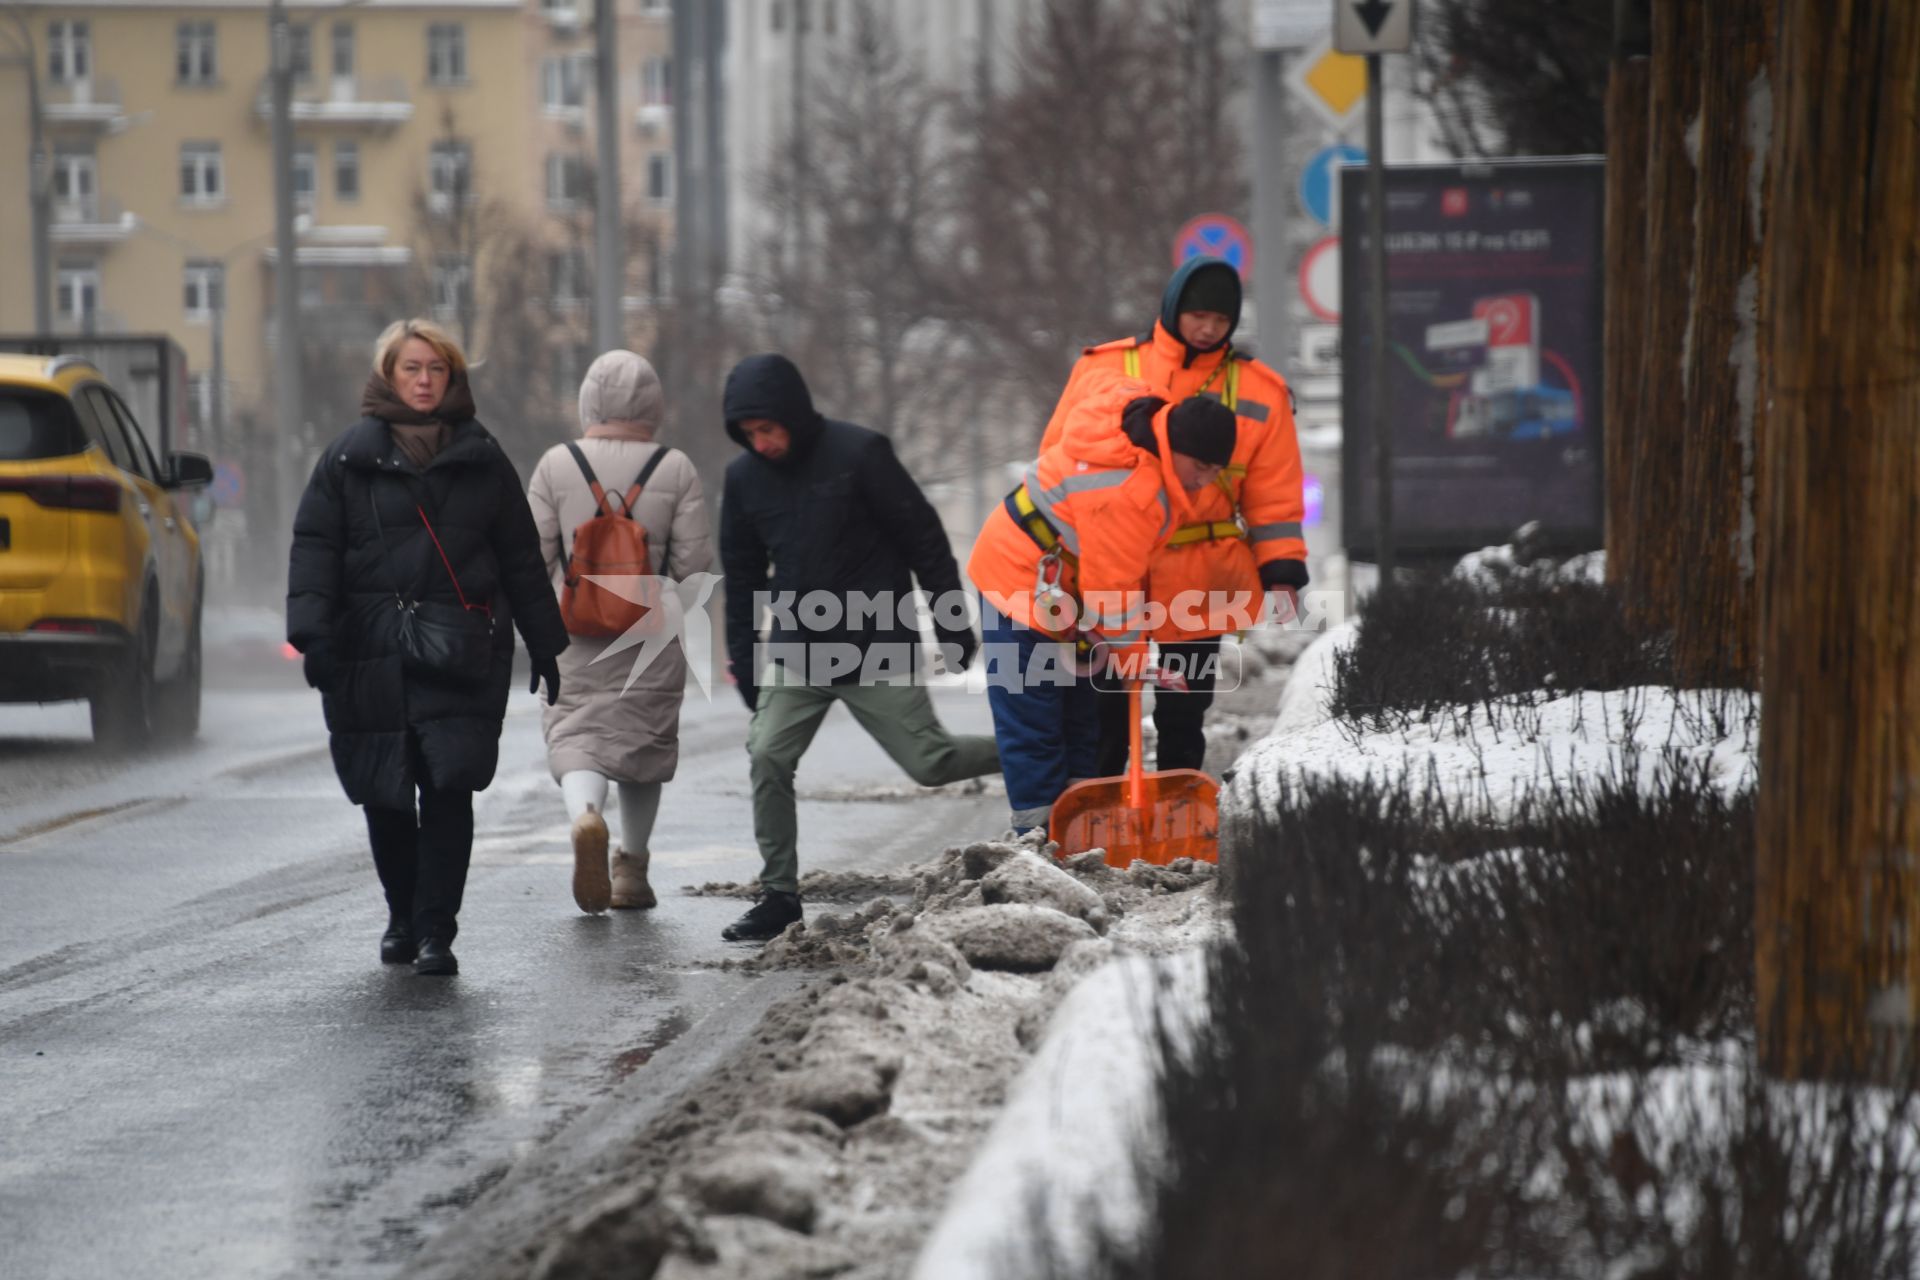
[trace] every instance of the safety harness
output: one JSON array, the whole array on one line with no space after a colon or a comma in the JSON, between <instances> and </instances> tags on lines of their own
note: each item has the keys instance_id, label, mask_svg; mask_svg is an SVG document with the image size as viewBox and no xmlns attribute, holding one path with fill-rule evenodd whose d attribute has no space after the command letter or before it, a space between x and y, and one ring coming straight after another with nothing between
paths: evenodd
<instances>
[{"instance_id":1,"label":"safety harness","mask_svg":"<svg viewBox=\"0 0 1920 1280\"><path fill-rule=\"evenodd\" d=\"M1238 496L1231 481L1244 478L1247 469L1241 464L1233 464L1221 470L1217 482L1235 509L1233 520L1205 522L1180 526L1167 541L1167 547L1181 547L1214 540L1246 539L1247 531L1239 511ZM1229 410L1238 412L1239 364L1230 347L1221 362L1195 394L1203 396L1224 368L1226 374L1220 401ZM1128 377L1139 378L1141 368L1139 347L1130 347L1123 351L1123 370Z\"/></svg>"}]
</instances>

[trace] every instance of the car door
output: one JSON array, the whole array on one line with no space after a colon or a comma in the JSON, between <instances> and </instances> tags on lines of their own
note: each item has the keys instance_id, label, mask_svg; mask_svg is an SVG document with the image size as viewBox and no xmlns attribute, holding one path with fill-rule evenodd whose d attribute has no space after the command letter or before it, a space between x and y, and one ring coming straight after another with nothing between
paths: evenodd
<instances>
[{"instance_id":1,"label":"car door","mask_svg":"<svg viewBox=\"0 0 1920 1280\"><path fill-rule=\"evenodd\" d=\"M197 597L199 561L185 496L179 491L165 486L169 476L150 448L147 437L124 399L110 390L108 398L133 449L155 487L163 570L163 610L180 648L162 647L167 654L183 653L191 635L195 601ZM162 671L175 670L175 658L170 656L161 666Z\"/></svg>"},{"instance_id":2,"label":"car door","mask_svg":"<svg viewBox=\"0 0 1920 1280\"><path fill-rule=\"evenodd\" d=\"M176 667L185 646L188 604L185 600L185 569L182 563L180 520L173 508L172 495L161 487L156 463L120 398L104 386L94 385L85 390L102 424L121 447L113 451L116 463L129 477L137 491L136 508L145 523L154 557L160 600L154 669L163 678Z\"/></svg>"},{"instance_id":3,"label":"car door","mask_svg":"<svg viewBox=\"0 0 1920 1280\"><path fill-rule=\"evenodd\" d=\"M91 394L92 384L80 384L71 391L71 400L84 432L120 474L127 496L120 509L123 545L120 554L123 561L130 566L120 605L120 616L131 626L137 615L142 580L138 571L147 558L153 539L150 523L150 507L139 488L132 467L131 451L108 405L101 397Z\"/></svg>"}]
</instances>

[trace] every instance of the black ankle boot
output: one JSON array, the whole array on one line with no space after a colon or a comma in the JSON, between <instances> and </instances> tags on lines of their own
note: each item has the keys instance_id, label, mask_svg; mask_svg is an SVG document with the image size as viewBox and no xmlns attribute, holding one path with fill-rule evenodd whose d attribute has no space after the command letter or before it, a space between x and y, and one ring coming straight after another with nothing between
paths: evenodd
<instances>
[{"instance_id":1,"label":"black ankle boot","mask_svg":"<svg viewBox=\"0 0 1920 1280\"><path fill-rule=\"evenodd\" d=\"M767 890L763 892L755 905L723 930L722 937L728 941L767 941L780 935L791 924L804 918L801 900L797 893Z\"/></svg>"},{"instance_id":2,"label":"black ankle boot","mask_svg":"<svg viewBox=\"0 0 1920 1280\"><path fill-rule=\"evenodd\" d=\"M415 958L417 950L408 922L404 917L390 916L389 924L381 939L380 954L382 962L388 964L402 964L410 962Z\"/></svg>"},{"instance_id":3,"label":"black ankle boot","mask_svg":"<svg viewBox=\"0 0 1920 1280\"><path fill-rule=\"evenodd\" d=\"M450 976L458 973L458 964L449 942L434 938L428 938L420 942L417 955L412 963L416 975L441 976Z\"/></svg>"}]
</instances>

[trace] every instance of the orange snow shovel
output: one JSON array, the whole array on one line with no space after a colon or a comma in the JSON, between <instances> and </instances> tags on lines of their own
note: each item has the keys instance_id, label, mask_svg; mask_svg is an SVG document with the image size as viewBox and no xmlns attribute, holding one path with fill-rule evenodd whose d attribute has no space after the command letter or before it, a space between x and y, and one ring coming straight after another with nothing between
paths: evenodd
<instances>
[{"instance_id":1,"label":"orange snow shovel","mask_svg":"<svg viewBox=\"0 0 1920 1280\"><path fill-rule=\"evenodd\" d=\"M1094 848L1105 849L1107 865L1124 868L1137 858L1161 866L1183 857L1218 862L1218 784L1197 768L1146 772L1142 764L1141 682L1128 683L1130 760L1125 778L1088 779L1069 786L1052 807L1049 834L1062 858Z\"/></svg>"}]
</instances>

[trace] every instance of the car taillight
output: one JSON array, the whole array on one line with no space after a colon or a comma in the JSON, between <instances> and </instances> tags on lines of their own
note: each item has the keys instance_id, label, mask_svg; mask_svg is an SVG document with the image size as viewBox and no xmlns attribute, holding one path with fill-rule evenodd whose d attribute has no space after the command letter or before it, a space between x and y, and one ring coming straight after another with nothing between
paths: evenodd
<instances>
[{"instance_id":1,"label":"car taillight","mask_svg":"<svg viewBox=\"0 0 1920 1280\"><path fill-rule=\"evenodd\" d=\"M114 479L98 476L41 475L37 476L0 476L0 492L21 492L41 507L114 513L121 509L122 489Z\"/></svg>"},{"instance_id":2,"label":"car taillight","mask_svg":"<svg viewBox=\"0 0 1920 1280\"><path fill-rule=\"evenodd\" d=\"M96 635L106 633L107 627L100 622L87 620L49 618L36 621L28 628L30 632L68 634L85 634Z\"/></svg>"}]
</instances>

